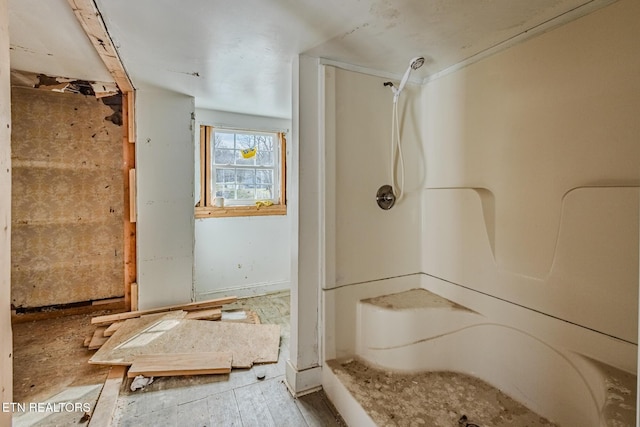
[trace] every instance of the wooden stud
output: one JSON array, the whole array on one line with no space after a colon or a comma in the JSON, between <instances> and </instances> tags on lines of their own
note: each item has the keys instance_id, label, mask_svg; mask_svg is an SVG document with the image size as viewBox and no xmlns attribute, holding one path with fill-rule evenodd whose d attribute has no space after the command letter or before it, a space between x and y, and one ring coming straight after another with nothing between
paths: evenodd
<instances>
[{"instance_id":1,"label":"wooden stud","mask_svg":"<svg viewBox=\"0 0 640 427\"><path fill-rule=\"evenodd\" d=\"M124 132L122 145L123 147L123 168L124 198L123 202L124 216L124 234L123 238L124 246L123 250L124 260L124 287L125 305L127 310L131 310L131 284L136 282L136 244L135 203L136 199L135 172L135 145L129 143L129 139L128 135L129 131L130 115L130 100L133 96L133 92L125 92L123 96L122 109L123 107L123 128ZM131 173L133 169L133 183Z\"/></svg>"}]
</instances>

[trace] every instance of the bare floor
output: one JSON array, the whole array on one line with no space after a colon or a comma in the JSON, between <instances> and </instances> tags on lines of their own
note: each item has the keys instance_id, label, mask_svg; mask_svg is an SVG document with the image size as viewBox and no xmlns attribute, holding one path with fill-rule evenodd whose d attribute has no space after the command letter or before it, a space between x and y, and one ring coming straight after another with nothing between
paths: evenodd
<instances>
[{"instance_id":1,"label":"bare floor","mask_svg":"<svg viewBox=\"0 0 640 427\"><path fill-rule=\"evenodd\" d=\"M383 426L407 426L446 427L470 425L500 427L554 427L554 424L536 414L488 384L476 378L452 372L427 372L415 374L404 374L387 372L371 368L355 360L345 362L329 361L329 365L342 383L377 424Z\"/></svg>"},{"instance_id":2,"label":"bare floor","mask_svg":"<svg viewBox=\"0 0 640 427\"><path fill-rule=\"evenodd\" d=\"M242 299L224 309L246 308L257 312L262 323L281 324L281 336L279 360L276 364L257 365L250 369L234 370L228 375L210 375L158 378L143 390L132 392L130 388L131 380L126 381L120 392L114 425L132 426L338 426L345 425L323 392L317 392L294 400L284 385L285 362L289 356L289 291L265 296ZM95 313L37 321L14 325L14 402L74 402L95 404L109 368L87 364L88 360L94 352L86 350L82 345L84 339L93 329L89 323ZM14 426L47 426L88 425L81 412L49 414L28 411L22 414L14 414Z\"/></svg>"}]
</instances>

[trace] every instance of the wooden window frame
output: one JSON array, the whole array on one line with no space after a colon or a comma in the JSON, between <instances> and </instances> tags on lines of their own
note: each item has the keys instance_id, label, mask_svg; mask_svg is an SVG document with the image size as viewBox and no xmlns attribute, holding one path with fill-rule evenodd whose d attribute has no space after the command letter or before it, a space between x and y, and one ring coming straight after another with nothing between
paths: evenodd
<instances>
[{"instance_id":1,"label":"wooden window frame","mask_svg":"<svg viewBox=\"0 0 640 427\"><path fill-rule=\"evenodd\" d=\"M195 218L264 216L287 215L286 196L286 138L284 132L272 132L278 136L279 152L280 159L278 163L279 183L279 197L278 202L270 206L244 205L216 207L214 203L213 191L211 187L213 168L210 142L212 133L214 132L214 126L204 125L200 125L200 189L199 200L195 207ZM257 130L245 130L248 132L260 132Z\"/></svg>"}]
</instances>

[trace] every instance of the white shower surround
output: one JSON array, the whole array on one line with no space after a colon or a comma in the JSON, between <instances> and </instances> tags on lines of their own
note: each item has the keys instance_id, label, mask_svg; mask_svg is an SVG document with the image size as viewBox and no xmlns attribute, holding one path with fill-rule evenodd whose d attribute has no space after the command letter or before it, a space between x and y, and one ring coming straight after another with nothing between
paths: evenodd
<instances>
[{"instance_id":1,"label":"white shower surround","mask_svg":"<svg viewBox=\"0 0 640 427\"><path fill-rule=\"evenodd\" d=\"M552 408L541 387L528 394L509 393L538 412L565 425L572 425L571 405L584 411L584 425L603 425L604 379L595 365L601 363L635 374L637 367L638 237L638 167L639 149L633 137L640 131L631 114L640 108L637 100L639 59L631 53L640 33L630 17L640 14L639 4L624 0L428 84L416 92L421 105L412 104L405 116L405 138L413 162L407 181L420 184L411 188L406 204L381 214L366 190L371 185L385 184L387 151L381 141L387 134L385 97L377 88L384 80L326 67L323 73L325 149L325 253L323 360L359 356L389 368L429 368L467 371L500 388L510 388L491 366L470 365L468 361L431 361L415 346L374 354L361 347L363 331L358 328L359 300L423 287L489 317L493 326L485 325L486 336L512 343L513 371L526 369L519 385L527 389L543 372L536 367L545 359L556 373L571 368L564 378L582 391L565 410ZM347 421L366 426L367 418L325 364L322 384ZM519 363L518 342L535 348L524 366ZM473 337L461 333L447 345L460 346ZM345 167L365 155L367 167ZM570 391L562 387L553 392L564 397ZM541 182L527 187L526 183L537 177ZM378 137L356 140L359 134ZM427 359L412 367L410 360Z\"/></svg>"}]
</instances>

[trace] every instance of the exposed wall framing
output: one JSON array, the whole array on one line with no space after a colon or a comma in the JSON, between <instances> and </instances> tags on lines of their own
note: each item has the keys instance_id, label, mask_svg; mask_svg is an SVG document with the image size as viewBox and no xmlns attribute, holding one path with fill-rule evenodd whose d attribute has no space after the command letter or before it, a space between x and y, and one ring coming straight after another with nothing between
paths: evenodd
<instances>
[{"instance_id":1,"label":"exposed wall framing","mask_svg":"<svg viewBox=\"0 0 640 427\"><path fill-rule=\"evenodd\" d=\"M131 310L132 296L132 284L136 282L137 270L136 266L135 179L130 180L131 176L135 177L135 171L131 173L135 166L135 115L135 94L133 85L130 80L108 33L102 17L93 0L67 0L88 37L123 94L123 163L124 197L124 286L125 306ZM137 301L137 294L132 299ZM137 287L133 288L137 293Z\"/></svg>"}]
</instances>

